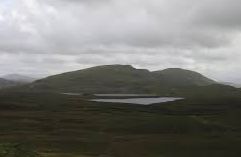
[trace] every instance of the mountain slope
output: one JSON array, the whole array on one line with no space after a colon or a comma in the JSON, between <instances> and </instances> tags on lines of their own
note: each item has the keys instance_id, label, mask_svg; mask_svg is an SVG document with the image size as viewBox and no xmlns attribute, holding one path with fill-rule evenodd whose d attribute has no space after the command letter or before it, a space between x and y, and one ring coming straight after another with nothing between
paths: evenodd
<instances>
[{"instance_id":1,"label":"mountain slope","mask_svg":"<svg viewBox=\"0 0 241 157\"><path fill-rule=\"evenodd\" d=\"M192 86L203 86L217 83L210 79L209 79L198 73L181 69L168 69L161 71L151 72L147 70L143 69L137 69L129 65L107 65L103 66L99 66L81 70L70 72L52 76L37 81L25 87L28 89L36 91L43 91L66 92L72 92L95 93L158 93L176 88Z\"/></svg>"},{"instance_id":2,"label":"mountain slope","mask_svg":"<svg viewBox=\"0 0 241 157\"><path fill-rule=\"evenodd\" d=\"M145 88L149 88L146 86L150 86L151 82L156 81L148 70L136 69L131 66L127 65L108 65L106 66L100 66L86 69L62 74L48 77L45 79L39 80L30 85L32 89L34 89L69 92L88 92L93 93L104 92L135 92L139 90L143 90Z\"/></svg>"},{"instance_id":3,"label":"mountain slope","mask_svg":"<svg viewBox=\"0 0 241 157\"><path fill-rule=\"evenodd\" d=\"M193 71L177 68L171 68L160 71L156 71L152 73L156 74L160 81L164 83L164 85L173 86L188 86L192 85L203 86L211 85L216 83L215 81L208 78L199 73Z\"/></svg>"}]
</instances>

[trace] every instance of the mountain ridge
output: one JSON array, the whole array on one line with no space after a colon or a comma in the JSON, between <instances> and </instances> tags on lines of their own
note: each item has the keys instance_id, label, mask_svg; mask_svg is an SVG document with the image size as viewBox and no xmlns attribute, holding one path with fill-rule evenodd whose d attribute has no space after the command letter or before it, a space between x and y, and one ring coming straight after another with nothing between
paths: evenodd
<instances>
[{"instance_id":1,"label":"mountain ridge","mask_svg":"<svg viewBox=\"0 0 241 157\"><path fill-rule=\"evenodd\" d=\"M35 81L31 83L5 90L11 92L23 92L58 93L71 93L94 94L153 94L162 96L181 97L208 97L212 98L227 97L241 97L241 90L237 88L228 85L224 85L212 80L197 72L178 68L171 68L158 71L151 71L144 69L137 69L132 66L115 64L116 65L110 65L98 66L85 69L68 72L51 76Z\"/></svg>"},{"instance_id":2,"label":"mountain ridge","mask_svg":"<svg viewBox=\"0 0 241 157\"><path fill-rule=\"evenodd\" d=\"M169 90L175 88L194 86L205 86L218 83L206 77L199 73L188 70L176 68L171 68L158 71L150 71L146 69L137 69L130 65L124 65L116 64L114 65L109 65L97 66L80 70L73 71L51 76L36 81L28 85L27 88L31 90L41 91L70 92L93 93L156 93L160 91Z\"/></svg>"},{"instance_id":3,"label":"mountain ridge","mask_svg":"<svg viewBox=\"0 0 241 157\"><path fill-rule=\"evenodd\" d=\"M204 86L214 84L218 83L217 82L197 72L189 70L178 68L168 68L166 69L152 72L154 73L161 76L166 78L168 81L166 82L173 85L175 84L179 84L183 86L188 85L195 85Z\"/></svg>"}]
</instances>

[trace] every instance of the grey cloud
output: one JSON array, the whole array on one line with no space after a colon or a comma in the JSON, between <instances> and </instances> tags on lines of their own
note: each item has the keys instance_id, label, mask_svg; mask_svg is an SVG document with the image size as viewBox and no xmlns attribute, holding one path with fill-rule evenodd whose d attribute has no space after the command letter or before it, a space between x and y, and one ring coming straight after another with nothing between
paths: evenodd
<instances>
[{"instance_id":1,"label":"grey cloud","mask_svg":"<svg viewBox=\"0 0 241 157\"><path fill-rule=\"evenodd\" d=\"M180 67L200 71L213 77L229 79L225 77L225 72L233 68L239 70L241 60L239 44L241 41L240 31L241 20L238 19L241 12L241 3L237 0L204 0L200 1L186 0L137 0L47 0L43 1L31 0L9 0L7 5L4 1L0 1L0 57L1 65L0 69L2 73L16 70L10 63L15 63L18 70L30 73L47 73L51 74L95 65L119 63L122 64L133 64L142 68L158 69L170 67ZM239 78L240 74L230 79Z\"/></svg>"},{"instance_id":2,"label":"grey cloud","mask_svg":"<svg viewBox=\"0 0 241 157\"><path fill-rule=\"evenodd\" d=\"M182 49L196 47L205 47L212 48L224 46L230 42L229 33L216 30L215 31L197 27L191 23L195 17L202 19L204 17L194 12L194 17L190 16L189 6L195 8L189 0L184 1L182 7L176 7L175 4L181 4L176 0L172 0L169 5L163 1L150 0L148 5L142 0L138 4L135 0L127 1L123 1L113 0L109 3L105 5L97 7L89 7L76 4L77 1L68 2L63 0L50 0L49 3L43 2L33 1L29 4L23 0L23 4L18 3L7 13L7 23L13 24L19 30L14 30L14 28L8 27L4 31L8 33L8 38L16 40L23 46L18 46L13 42L9 41L10 47L15 48L19 51L25 51L42 52L42 51L57 52L63 51L66 53L78 52L80 49L89 45L89 47L126 45L132 47L178 47ZM64 9L56 4L63 3L69 3ZM9 44L5 42L2 49L8 49L4 48ZM8 41L3 35L3 40ZM12 35L11 32L15 32L16 35ZM19 35L19 39L14 37ZM78 1L79 4L84 1ZM163 10L161 11L154 11L156 10Z\"/></svg>"},{"instance_id":3,"label":"grey cloud","mask_svg":"<svg viewBox=\"0 0 241 157\"><path fill-rule=\"evenodd\" d=\"M195 21L198 25L202 24L204 26L213 26L216 30L217 28L228 29L240 29L241 27L241 22L240 18L241 10L241 2L237 0L213 0L209 1L205 0L196 11L193 18L194 18L194 23Z\"/></svg>"},{"instance_id":4,"label":"grey cloud","mask_svg":"<svg viewBox=\"0 0 241 157\"><path fill-rule=\"evenodd\" d=\"M83 5L87 6L91 5L89 6L104 5L106 3L108 3L112 1L113 0L44 0L46 1L50 4L55 6L59 6L64 7L74 5ZM47 2L42 2L45 3Z\"/></svg>"}]
</instances>

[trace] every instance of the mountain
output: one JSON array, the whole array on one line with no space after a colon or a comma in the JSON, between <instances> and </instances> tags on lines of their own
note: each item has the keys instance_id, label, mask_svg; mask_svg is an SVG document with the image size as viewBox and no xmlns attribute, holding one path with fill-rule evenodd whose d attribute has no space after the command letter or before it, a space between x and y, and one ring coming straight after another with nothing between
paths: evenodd
<instances>
[{"instance_id":1,"label":"mountain","mask_svg":"<svg viewBox=\"0 0 241 157\"><path fill-rule=\"evenodd\" d=\"M0 79L0 88L3 88L15 86L21 84L19 82L15 82L15 81L8 80L1 78Z\"/></svg>"},{"instance_id":2,"label":"mountain","mask_svg":"<svg viewBox=\"0 0 241 157\"><path fill-rule=\"evenodd\" d=\"M28 76L17 74L7 74L9 75L5 75L1 77L4 78L4 79L18 82L26 83L30 83L36 80L37 79Z\"/></svg>"},{"instance_id":3,"label":"mountain","mask_svg":"<svg viewBox=\"0 0 241 157\"><path fill-rule=\"evenodd\" d=\"M218 83L206 77L199 73L193 71L177 68L171 68L163 70L152 72L158 76L157 78L165 84L163 85L176 86L187 86L194 85L201 86L205 86L213 84L214 84Z\"/></svg>"},{"instance_id":4,"label":"mountain","mask_svg":"<svg viewBox=\"0 0 241 157\"><path fill-rule=\"evenodd\" d=\"M208 78L196 72L191 71L182 69L168 69L157 71L152 72L145 69L137 69L129 65L105 65L103 66L99 66L65 73L48 77L43 79L38 80L24 87L26 90L37 91L65 92L93 93L175 93L180 91L176 89L183 88L198 87L211 85L216 83L215 81Z\"/></svg>"},{"instance_id":5,"label":"mountain","mask_svg":"<svg viewBox=\"0 0 241 157\"><path fill-rule=\"evenodd\" d=\"M136 69L129 65L107 65L105 66L99 66L81 70L65 73L48 77L44 79L39 80L31 84L30 87L32 89L53 91L68 92L74 92L97 93L110 93L108 92L114 93L119 92L117 93L135 92L139 91L142 92L147 89L157 80L153 77L152 73L147 70L143 69Z\"/></svg>"}]
</instances>

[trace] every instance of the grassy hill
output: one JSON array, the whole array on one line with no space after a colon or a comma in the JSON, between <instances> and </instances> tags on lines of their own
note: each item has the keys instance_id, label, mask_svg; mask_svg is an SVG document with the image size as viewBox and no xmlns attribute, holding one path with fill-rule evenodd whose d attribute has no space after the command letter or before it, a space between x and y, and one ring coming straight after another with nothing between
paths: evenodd
<instances>
[{"instance_id":1,"label":"grassy hill","mask_svg":"<svg viewBox=\"0 0 241 157\"><path fill-rule=\"evenodd\" d=\"M204 86L213 84L217 84L217 82L206 77L199 73L193 71L177 68L171 68L159 71L152 72L157 75L157 78L159 78L160 82L163 82L163 85L172 86L192 86L190 85Z\"/></svg>"},{"instance_id":2,"label":"grassy hill","mask_svg":"<svg viewBox=\"0 0 241 157\"><path fill-rule=\"evenodd\" d=\"M121 93L130 92L142 91L141 87L146 86L151 82L156 80L152 79L151 73L146 70L139 70L127 65L126 66L115 65L111 66L103 66L95 67L77 71L51 76L45 79L39 80L30 85L30 88L38 90L60 91L63 92L84 92L88 93L117 92Z\"/></svg>"},{"instance_id":3,"label":"grassy hill","mask_svg":"<svg viewBox=\"0 0 241 157\"><path fill-rule=\"evenodd\" d=\"M0 156L10 150L14 153L22 152L24 157L28 154L39 154L43 157L194 157L205 157L209 156L216 157L239 157L241 153L241 94L240 90L231 86L216 84L216 82L207 78L200 74L182 69L168 69L161 71L150 72L144 69L136 69L128 65L111 65L107 66L100 66L72 72L51 76L27 85L16 87L6 90L0 90ZM90 97L86 95L69 95L61 94L61 92L112 93L155 93L160 95L169 96L178 95L186 98L179 101L146 106L131 104L109 103L87 101Z\"/></svg>"},{"instance_id":4,"label":"grassy hill","mask_svg":"<svg viewBox=\"0 0 241 157\"><path fill-rule=\"evenodd\" d=\"M182 69L167 69L165 70L152 72L144 69L137 69L129 65L107 65L103 66L99 66L90 68L61 74L48 77L34 82L20 89L35 91L69 92L92 93L153 93L172 94L179 93L177 89L183 89L192 87L192 88L211 85L216 83L216 82L196 72L186 70Z\"/></svg>"}]
</instances>

